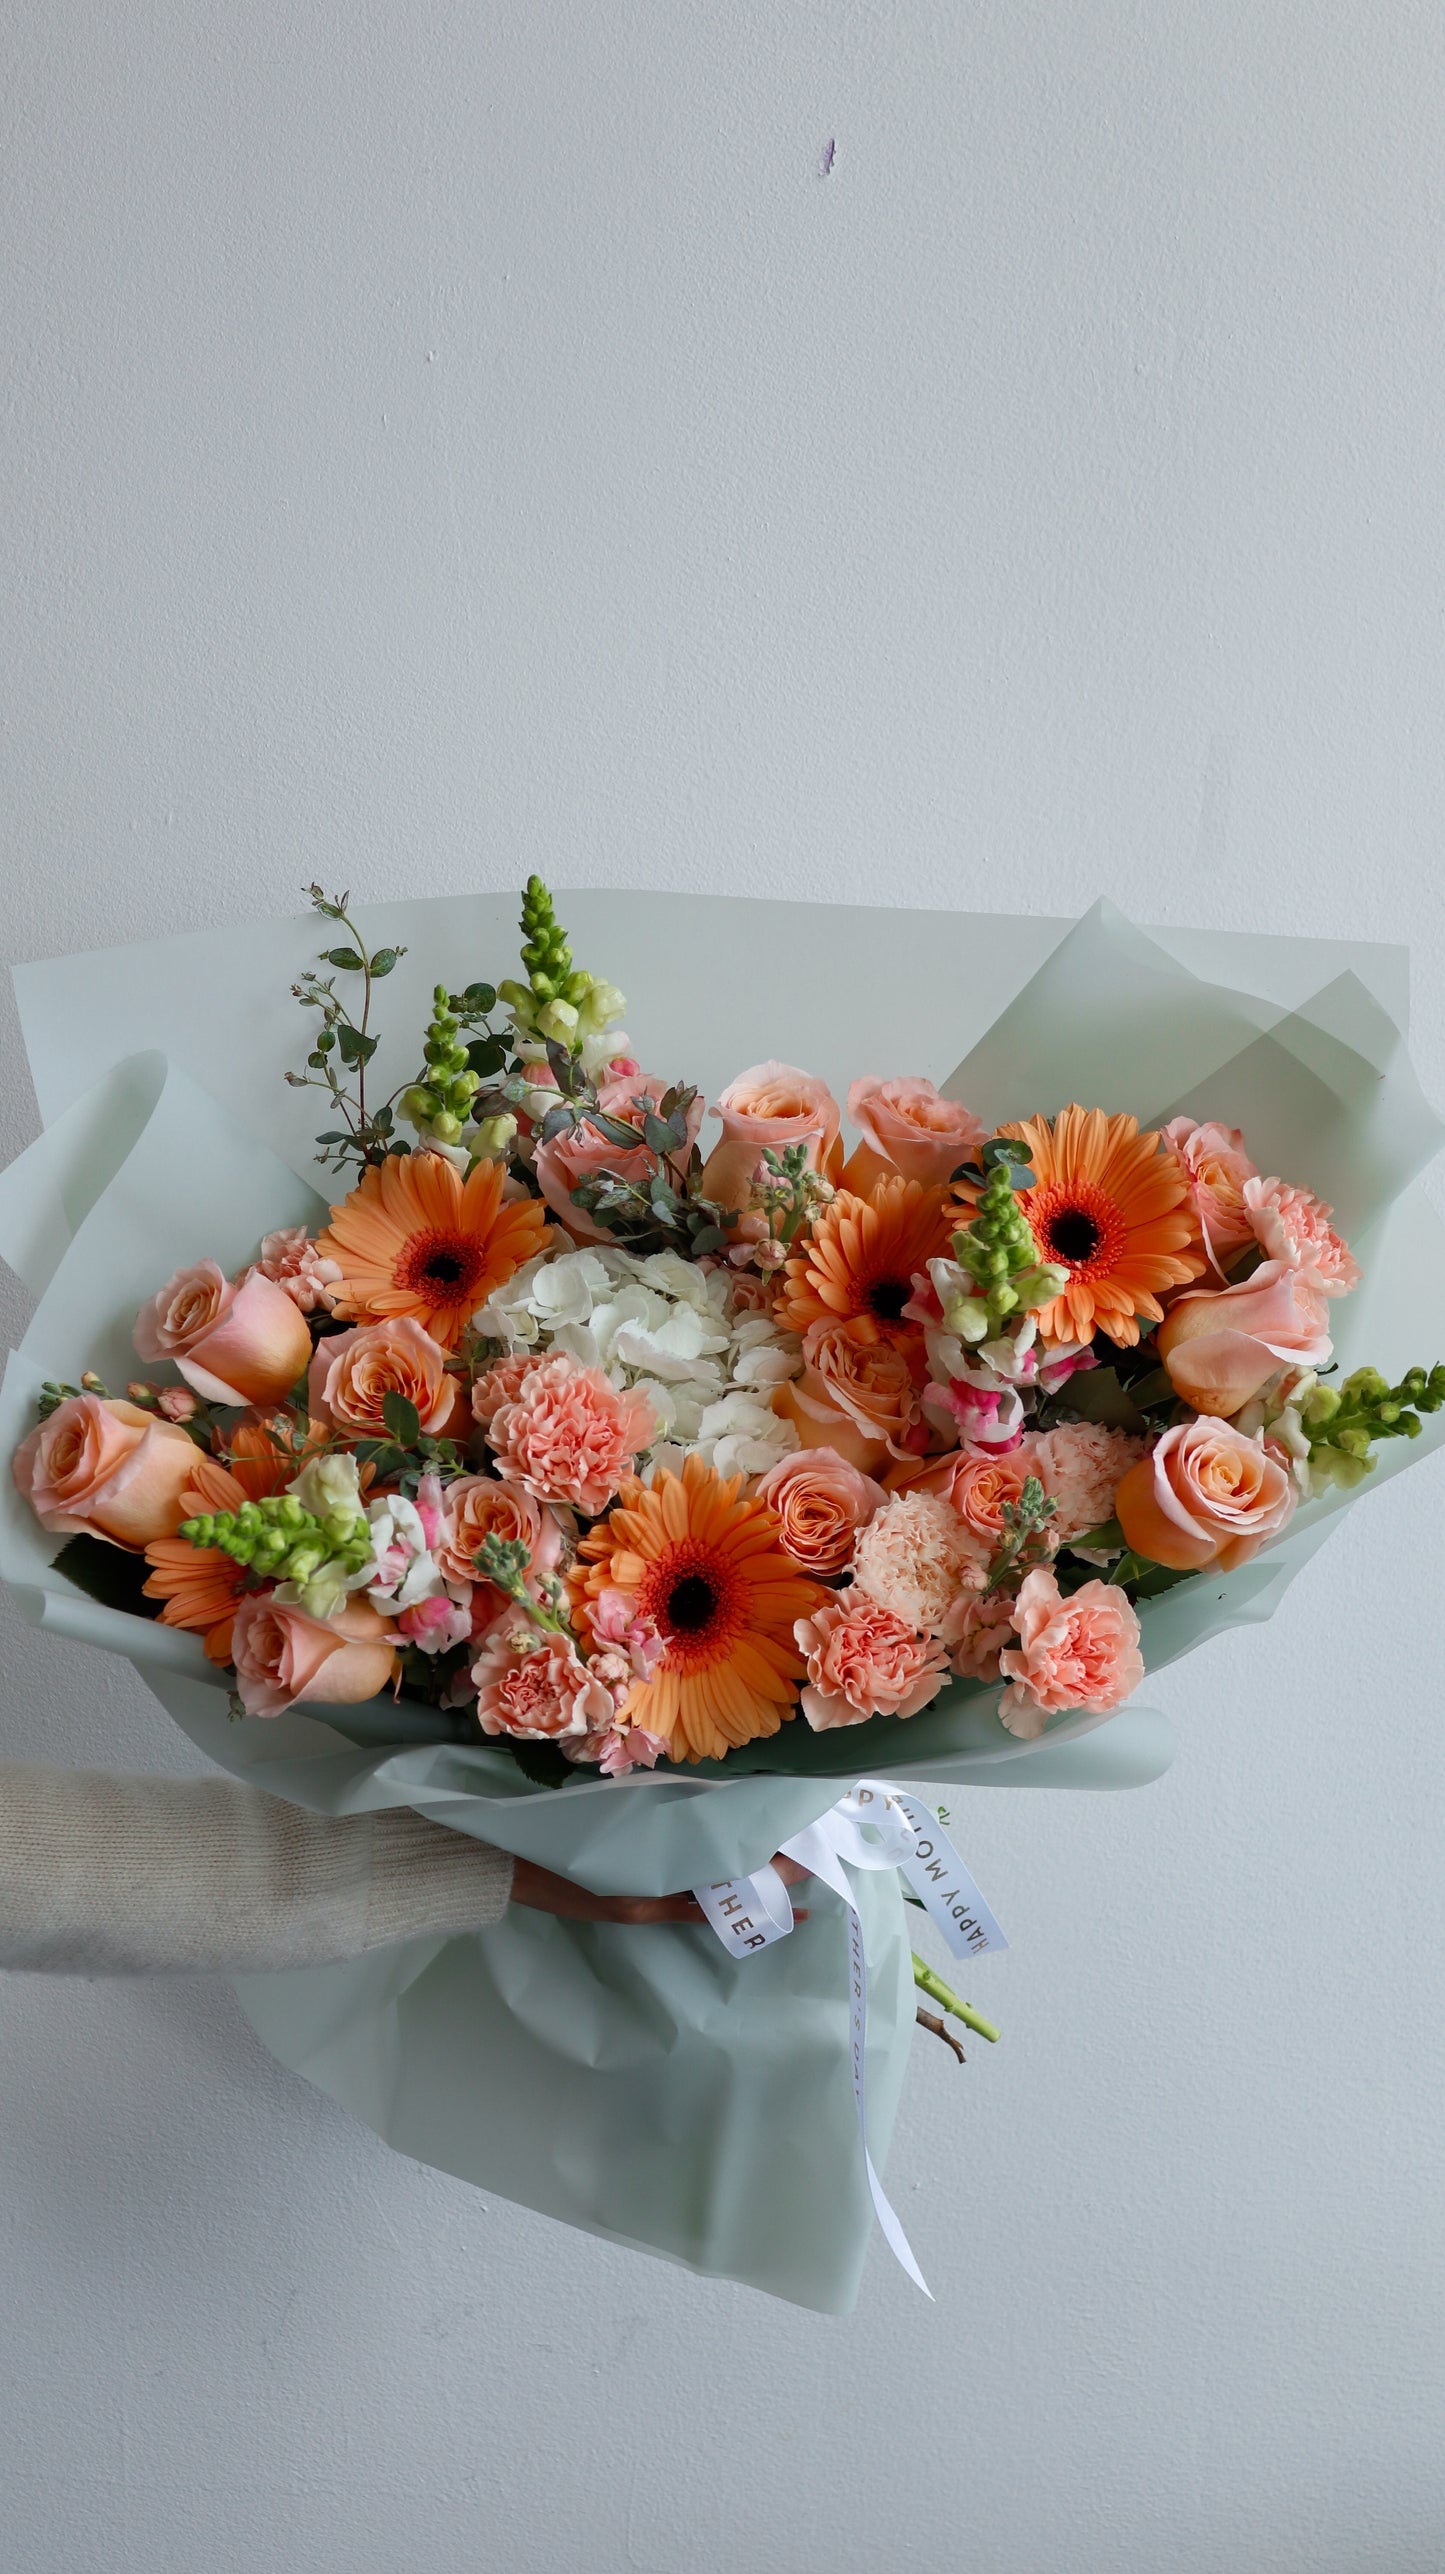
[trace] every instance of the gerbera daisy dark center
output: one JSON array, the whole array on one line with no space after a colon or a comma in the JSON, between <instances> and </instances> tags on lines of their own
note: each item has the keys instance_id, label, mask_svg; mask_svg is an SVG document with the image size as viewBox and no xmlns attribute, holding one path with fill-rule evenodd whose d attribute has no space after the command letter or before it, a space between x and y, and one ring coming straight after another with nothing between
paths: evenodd
<instances>
[{"instance_id":1,"label":"gerbera daisy dark center","mask_svg":"<svg viewBox=\"0 0 1445 2574\"><path fill-rule=\"evenodd\" d=\"M705 1628L715 1614L718 1599L713 1585L703 1574L691 1573L675 1583L666 1602L665 1613L668 1626L679 1633L693 1634Z\"/></svg>"},{"instance_id":2,"label":"gerbera daisy dark center","mask_svg":"<svg viewBox=\"0 0 1445 2574\"><path fill-rule=\"evenodd\" d=\"M480 1247L466 1235L427 1231L409 1239L394 1273L395 1285L429 1297L438 1304L460 1304L471 1294L483 1272L484 1262Z\"/></svg>"},{"instance_id":3,"label":"gerbera daisy dark center","mask_svg":"<svg viewBox=\"0 0 1445 2574\"><path fill-rule=\"evenodd\" d=\"M1048 1249L1053 1257L1067 1264L1087 1262L1094 1254L1101 1238L1101 1229L1090 1214L1081 1209L1065 1207L1051 1218L1047 1228Z\"/></svg>"},{"instance_id":4,"label":"gerbera daisy dark center","mask_svg":"<svg viewBox=\"0 0 1445 2574\"><path fill-rule=\"evenodd\" d=\"M868 1309L880 1320L897 1321L911 1297L911 1282L894 1278L880 1278L871 1283L867 1292Z\"/></svg>"},{"instance_id":5,"label":"gerbera daisy dark center","mask_svg":"<svg viewBox=\"0 0 1445 2574\"><path fill-rule=\"evenodd\" d=\"M639 1609L654 1620L667 1642L666 1667L673 1670L701 1670L727 1652L738 1629L743 1605L736 1576L728 1561L703 1541L682 1539L655 1560L639 1596Z\"/></svg>"}]
</instances>

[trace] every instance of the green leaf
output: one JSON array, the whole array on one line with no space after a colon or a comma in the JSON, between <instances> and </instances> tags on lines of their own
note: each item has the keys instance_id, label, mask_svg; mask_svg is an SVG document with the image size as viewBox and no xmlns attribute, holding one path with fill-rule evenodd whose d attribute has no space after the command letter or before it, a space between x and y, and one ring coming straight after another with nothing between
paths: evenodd
<instances>
[{"instance_id":1,"label":"green leaf","mask_svg":"<svg viewBox=\"0 0 1445 2574\"><path fill-rule=\"evenodd\" d=\"M524 1776L536 1785L547 1788L562 1787L573 1774L573 1768L552 1743L515 1738L504 1738Z\"/></svg>"},{"instance_id":2,"label":"green leaf","mask_svg":"<svg viewBox=\"0 0 1445 2574\"><path fill-rule=\"evenodd\" d=\"M151 1619L158 1616L160 1603L145 1599L142 1588L150 1569L144 1557L85 1533L72 1536L54 1558L52 1567L77 1589L103 1605Z\"/></svg>"},{"instance_id":3,"label":"green leaf","mask_svg":"<svg viewBox=\"0 0 1445 2574\"><path fill-rule=\"evenodd\" d=\"M349 1023L344 1021L338 1024L337 1032L338 1044L343 1061L349 1066L369 1062L377 1047L378 1037L364 1034Z\"/></svg>"},{"instance_id":4,"label":"green leaf","mask_svg":"<svg viewBox=\"0 0 1445 2574\"><path fill-rule=\"evenodd\" d=\"M675 1134L669 1123L648 1112L643 1117L643 1133L645 1141L652 1151L662 1158L668 1157L685 1137Z\"/></svg>"},{"instance_id":5,"label":"green leaf","mask_svg":"<svg viewBox=\"0 0 1445 2574\"><path fill-rule=\"evenodd\" d=\"M1147 1430L1147 1423L1113 1367L1101 1366L1091 1370L1078 1370L1068 1381L1066 1391L1061 1394L1060 1408L1075 1417L1140 1434Z\"/></svg>"},{"instance_id":6,"label":"green leaf","mask_svg":"<svg viewBox=\"0 0 1445 2574\"><path fill-rule=\"evenodd\" d=\"M399 951L394 948L382 948L372 955L370 962L370 971L374 980L390 974L397 962Z\"/></svg>"},{"instance_id":7,"label":"green leaf","mask_svg":"<svg viewBox=\"0 0 1445 2574\"><path fill-rule=\"evenodd\" d=\"M350 1134L344 1131L332 1130L317 1135L316 1142L321 1145L348 1144L352 1139Z\"/></svg>"},{"instance_id":8,"label":"green leaf","mask_svg":"<svg viewBox=\"0 0 1445 2574\"><path fill-rule=\"evenodd\" d=\"M1122 1528L1117 1518L1112 1518L1067 1541L1071 1547L1112 1554L1122 1549L1125 1541Z\"/></svg>"},{"instance_id":9,"label":"green leaf","mask_svg":"<svg viewBox=\"0 0 1445 2574\"><path fill-rule=\"evenodd\" d=\"M508 1051L507 1041L501 1036L490 1035L473 1041L467 1046L469 1068L485 1079L502 1069L506 1062Z\"/></svg>"},{"instance_id":10,"label":"green leaf","mask_svg":"<svg viewBox=\"0 0 1445 2574\"><path fill-rule=\"evenodd\" d=\"M421 1427L419 1414L415 1405L401 1393L391 1390L384 1395L382 1407L384 1420L395 1441L403 1448L411 1448L420 1437Z\"/></svg>"},{"instance_id":11,"label":"green leaf","mask_svg":"<svg viewBox=\"0 0 1445 2574\"><path fill-rule=\"evenodd\" d=\"M462 997L477 1014L486 1017L496 1007L497 995L495 988L488 982L476 982L467 986Z\"/></svg>"},{"instance_id":12,"label":"green leaf","mask_svg":"<svg viewBox=\"0 0 1445 2574\"><path fill-rule=\"evenodd\" d=\"M354 947L344 946L325 952L325 961L340 969L350 971L362 971L364 966L364 959Z\"/></svg>"},{"instance_id":13,"label":"green leaf","mask_svg":"<svg viewBox=\"0 0 1445 2574\"><path fill-rule=\"evenodd\" d=\"M705 1254L726 1247L727 1235L717 1225L705 1225L693 1232L690 1246L693 1253L700 1257Z\"/></svg>"}]
</instances>

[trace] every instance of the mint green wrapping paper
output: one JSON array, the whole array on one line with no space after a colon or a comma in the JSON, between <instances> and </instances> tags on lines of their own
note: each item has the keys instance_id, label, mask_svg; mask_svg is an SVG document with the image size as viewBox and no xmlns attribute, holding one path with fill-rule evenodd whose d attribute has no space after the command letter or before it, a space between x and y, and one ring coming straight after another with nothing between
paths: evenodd
<instances>
[{"instance_id":1,"label":"mint green wrapping paper","mask_svg":"<svg viewBox=\"0 0 1445 2574\"><path fill-rule=\"evenodd\" d=\"M1366 1284L1339 1310L1341 1358L1396 1367L1445 1347L1440 1226L1415 1182L1441 1134L1404 1057L1404 963L1399 951L1173 932L1147 938L1101 905L1078 924L595 893L558 897L578 955L629 990L632 1045L647 1067L717 1090L743 1064L782 1052L845 1089L860 1072L927 1072L989 1119L1083 1098L1154 1120L1188 1106L1245 1126L1257 1158L1332 1197L1366 1264ZM243 2008L269 2047L405 2152L590 2231L830 2312L852 2306L872 2228L847 2062L846 1920L832 1896L815 1889L809 1923L759 1957L735 1962L705 1930L630 1931L563 1924L519 1910L472 1939L416 1943L348 1966L238 1981ZM307 918L20 968L15 979L46 1132L0 1179L0 1247L39 1300L0 1394L0 1440L11 1450L31 1423L38 1382L88 1367L123 1384L135 1309L171 1269L206 1252L235 1269L275 1225L318 1222L310 1100L280 1078L299 1048L287 987L318 943ZM882 1720L819 1738L798 1722L719 1767L531 1788L504 1752L452 1739L446 1720L406 1702L234 1723L197 1639L99 1607L53 1574L49 1541L4 1478L0 1567L37 1623L129 1656L190 1738L222 1766L318 1812L405 1805L609 1892L655 1893L752 1869L863 1774L949 1785L1129 1786L1155 1777L1171 1757L1167 1727L1146 1709L1059 1718L1027 1746L998 1723L995 1692L960 1684L906 1726ZM363 933L410 948L387 987L381 1079L405 1073L433 981L509 970L516 944L511 897L483 896L362 912ZM1240 1621L1267 1616L1344 1501L1336 1494L1300 1510L1283 1545L1230 1576L1185 1585L1141 1612L1151 1670ZM901 1901L891 1875L860 1882L870 1964L869 2137L881 2168L906 2066L914 2005ZM1375 1480L1416 1457L1445 1427L1439 1416L1422 1441L1387 1449Z\"/></svg>"}]
</instances>

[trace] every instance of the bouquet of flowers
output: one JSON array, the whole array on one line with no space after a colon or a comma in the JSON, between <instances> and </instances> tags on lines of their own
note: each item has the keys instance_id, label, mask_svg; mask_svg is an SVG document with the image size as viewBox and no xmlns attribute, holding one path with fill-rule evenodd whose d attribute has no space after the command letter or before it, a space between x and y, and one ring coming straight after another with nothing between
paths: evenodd
<instances>
[{"instance_id":1,"label":"bouquet of flowers","mask_svg":"<svg viewBox=\"0 0 1445 2574\"><path fill-rule=\"evenodd\" d=\"M1240 1615L1261 1614L1342 1501L1445 1407L1445 1367L1337 1359L1341 1316L1392 1252L1379 1223L1436 1141L1388 1019L1352 977L1287 1012L1201 985L1167 1028L1168 968L1124 925L1091 915L947 1081L856 1068L840 1087L774 1057L728 1079L709 1102L688 1061L653 1074L631 1053L621 991L578 962L544 884L525 891L519 977L434 986L418 1053L383 1100L371 1067L405 947L313 887L328 944L292 985L310 1023L292 1094L321 1093L329 1206L299 1205L293 1175L227 1137L191 1207L165 1129L197 1125L174 1074L125 1068L116 1166L144 1214L165 1171L168 1234L185 1253L122 1317L72 1290L41 1321L51 1376L23 1352L6 1389L15 1488L5 1568L48 1620L134 1653L206 1747L308 1803L407 1802L608 1888L731 1876L831 1806L843 1777L1000 1778L1112 1717L1153 1665ZM622 2236L779 2285L779 2260L650 2235L621 2211ZM897 2037L910 1987L897 1917L872 1942ZM1092 1084L1107 1018L1099 960L1137 989ZM53 1160L10 1200L29 1214L66 1185ZM566 1970L616 1988L574 1942ZM140 1369L114 1382L121 1321ZM595 2198L557 2210L609 2231ZM109 1205L103 1180L79 1232Z\"/></svg>"}]
</instances>

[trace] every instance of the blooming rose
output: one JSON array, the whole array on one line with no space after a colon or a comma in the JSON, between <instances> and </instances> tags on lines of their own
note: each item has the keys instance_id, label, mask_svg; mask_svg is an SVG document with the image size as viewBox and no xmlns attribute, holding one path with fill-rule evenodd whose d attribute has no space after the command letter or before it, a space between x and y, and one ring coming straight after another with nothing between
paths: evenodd
<instances>
[{"instance_id":1,"label":"blooming rose","mask_svg":"<svg viewBox=\"0 0 1445 2574\"><path fill-rule=\"evenodd\" d=\"M232 1647L239 1692L247 1713L261 1717L276 1717L294 1704L356 1704L376 1696L394 1677L397 1659L392 1627L367 1601L354 1599L332 1619L320 1621L298 1606L281 1603L272 1593L247 1593L236 1610Z\"/></svg>"},{"instance_id":2,"label":"blooming rose","mask_svg":"<svg viewBox=\"0 0 1445 2574\"><path fill-rule=\"evenodd\" d=\"M655 1439L658 1424L652 1401L640 1386L619 1392L600 1369L586 1366L565 1351L556 1351L527 1370L515 1399L496 1410L488 1432L500 1477L523 1485L536 1499L570 1505L591 1517L600 1513L617 1492L639 1456Z\"/></svg>"},{"instance_id":3,"label":"blooming rose","mask_svg":"<svg viewBox=\"0 0 1445 2574\"><path fill-rule=\"evenodd\" d=\"M805 1364L802 1376L773 1390L772 1408L796 1427L803 1447L829 1447L868 1474L877 1469L888 1454L902 1459L928 1446L919 1393L905 1355L892 1342L855 1339L846 1323L812 1325L803 1338Z\"/></svg>"},{"instance_id":4,"label":"blooming rose","mask_svg":"<svg viewBox=\"0 0 1445 2574\"><path fill-rule=\"evenodd\" d=\"M610 1693L582 1661L571 1638L541 1630L524 1618L503 1621L484 1639L471 1671L477 1691L477 1716L484 1732L533 1739L584 1736L612 1726L616 1710Z\"/></svg>"},{"instance_id":5,"label":"blooming rose","mask_svg":"<svg viewBox=\"0 0 1445 2574\"><path fill-rule=\"evenodd\" d=\"M885 1080L870 1075L851 1084L847 1099L848 1114L864 1139L842 1174L844 1185L865 1194L871 1182L891 1170L931 1187L946 1182L961 1164L978 1159L986 1131L973 1112L942 1096L930 1080L913 1077Z\"/></svg>"},{"instance_id":6,"label":"blooming rose","mask_svg":"<svg viewBox=\"0 0 1445 2574\"><path fill-rule=\"evenodd\" d=\"M768 1503L779 1517L783 1547L801 1569L820 1578L839 1573L849 1562L857 1532L887 1500L883 1488L832 1448L814 1445L782 1458L763 1475L755 1488L756 1498Z\"/></svg>"},{"instance_id":7,"label":"blooming rose","mask_svg":"<svg viewBox=\"0 0 1445 2574\"><path fill-rule=\"evenodd\" d=\"M1244 1188L1245 1211L1253 1233L1269 1260L1311 1271L1325 1296L1343 1295L1359 1283L1361 1272L1348 1246L1331 1222L1333 1209L1306 1189L1294 1187L1277 1178L1252 1177Z\"/></svg>"},{"instance_id":8,"label":"blooming rose","mask_svg":"<svg viewBox=\"0 0 1445 2574\"><path fill-rule=\"evenodd\" d=\"M915 1489L893 1496L856 1538L853 1563L855 1585L910 1626L919 1627L949 1643L963 1630L971 1597L983 1589L987 1573L976 1541L955 1510L938 1494Z\"/></svg>"},{"instance_id":9,"label":"blooming rose","mask_svg":"<svg viewBox=\"0 0 1445 2574\"><path fill-rule=\"evenodd\" d=\"M132 1551L141 1551L150 1541L175 1534L186 1511L181 1497L199 1462L197 1447L184 1430L124 1400L83 1393L65 1400L22 1441L11 1462L14 1481L45 1528L56 1535L91 1534Z\"/></svg>"},{"instance_id":10,"label":"blooming rose","mask_svg":"<svg viewBox=\"0 0 1445 2574\"><path fill-rule=\"evenodd\" d=\"M1177 1298L1158 1331L1158 1348L1175 1390L1199 1412L1227 1418L1241 1409L1284 1364L1320 1367L1332 1354L1325 1291L1312 1272L1270 1259L1238 1285L1222 1290L1191 1290Z\"/></svg>"},{"instance_id":11,"label":"blooming rose","mask_svg":"<svg viewBox=\"0 0 1445 2574\"><path fill-rule=\"evenodd\" d=\"M1048 1714L1066 1709L1114 1710L1136 1689L1144 1673L1137 1614L1121 1589L1094 1579L1064 1600L1053 1570L1035 1567L1022 1582L1012 1614L1020 1648L1001 1653L1001 1668L1012 1684L1005 1692L998 1712L1007 1729L1026 1741L1042 1734Z\"/></svg>"},{"instance_id":12,"label":"blooming rose","mask_svg":"<svg viewBox=\"0 0 1445 2574\"><path fill-rule=\"evenodd\" d=\"M1242 1131L1215 1123L1196 1125L1183 1115L1169 1122L1163 1130L1165 1141L1174 1148L1189 1180L1193 1209L1209 1259L1221 1276L1254 1237L1244 1201L1244 1186L1258 1175L1243 1145Z\"/></svg>"},{"instance_id":13,"label":"blooming rose","mask_svg":"<svg viewBox=\"0 0 1445 2574\"><path fill-rule=\"evenodd\" d=\"M1226 1571L1245 1561L1287 1525L1298 1499L1297 1486L1279 1452L1268 1445L1261 1434L1247 1435L1225 1420L1204 1416L1165 1431L1151 1452L1126 1474L1115 1497L1115 1510L1129 1547L1142 1557L1178 1569L1193 1569L1211 1563Z\"/></svg>"},{"instance_id":14,"label":"blooming rose","mask_svg":"<svg viewBox=\"0 0 1445 2574\"><path fill-rule=\"evenodd\" d=\"M316 1242L300 1226L272 1231L262 1239L255 1268L283 1289L303 1314L331 1310L342 1275L340 1265L322 1255Z\"/></svg>"},{"instance_id":15,"label":"blooming rose","mask_svg":"<svg viewBox=\"0 0 1445 2574\"><path fill-rule=\"evenodd\" d=\"M780 1153L785 1146L806 1143L809 1167L823 1168L838 1136L841 1119L839 1107L822 1080L772 1059L737 1076L719 1097L715 1110L724 1131L704 1167L702 1194L727 1207L744 1207L765 1146Z\"/></svg>"},{"instance_id":16,"label":"blooming rose","mask_svg":"<svg viewBox=\"0 0 1445 2574\"><path fill-rule=\"evenodd\" d=\"M488 1476L460 1476L443 1488L442 1525L435 1547L437 1564L451 1582L482 1583L475 1558L485 1538L492 1536L525 1545L534 1574L555 1571L562 1554L562 1530L552 1513L541 1508L528 1491ZM492 1593L498 1605L503 1595Z\"/></svg>"},{"instance_id":17,"label":"blooming rose","mask_svg":"<svg viewBox=\"0 0 1445 2574\"><path fill-rule=\"evenodd\" d=\"M646 1181L658 1159L639 1134L638 1145L629 1149L609 1140L600 1129L585 1120L580 1126L537 1146L534 1159L535 1174L545 1200L577 1241L605 1241L611 1238L570 1196L576 1183L605 1171L633 1181ZM640 1127L640 1113L632 1104L640 1098L653 1112L671 1084L656 1077L635 1074L603 1084L598 1091L599 1106L610 1116ZM704 1113L704 1103L699 1095L688 1109L686 1143L671 1161L685 1165Z\"/></svg>"},{"instance_id":18,"label":"blooming rose","mask_svg":"<svg viewBox=\"0 0 1445 2574\"><path fill-rule=\"evenodd\" d=\"M467 1394L461 1380L447 1373L445 1352L412 1316L389 1318L321 1339L308 1372L309 1413L352 1435L390 1437L383 1406L388 1393L398 1393L415 1407L422 1432L435 1436L462 1436L467 1429Z\"/></svg>"},{"instance_id":19,"label":"blooming rose","mask_svg":"<svg viewBox=\"0 0 1445 2574\"><path fill-rule=\"evenodd\" d=\"M926 1482L946 1499L974 1537L991 1553L1005 1535L1004 1508L1017 1506L1028 1477L1044 1482L1040 1462L1026 1439L1013 1449L1002 1454L963 1449L944 1459L929 1471ZM1045 1523L1046 1532L1052 1534L1053 1522Z\"/></svg>"},{"instance_id":20,"label":"blooming rose","mask_svg":"<svg viewBox=\"0 0 1445 2574\"><path fill-rule=\"evenodd\" d=\"M875 1714L909 1718L937 1695L949 1673L945 1650L935 1637L925 1636L867 1594L855 1590L794 1624L794 1638L807 1660L808 1681L799 1695L803 1714L814 1731L860 1723Z\"/></svg>"},{"instance_id":21,"label":"blooming rose","mask_svg":"<svg viewBox=\"0 0 1445 2574\"><path fill-rule=\"evenodd\" d=\"M204 1259L174 1273L163 1288L141 1308L134 1326L134 1347L147 1362L170 1358L191 1386L210 1401L223 1404L261 1404L282 1400L305 1368L312 1348L307 1325L289 1294L257 1270L249 1271L239 1283L229 1282L215 1260Z\"/></svg>"}]
</instances>

